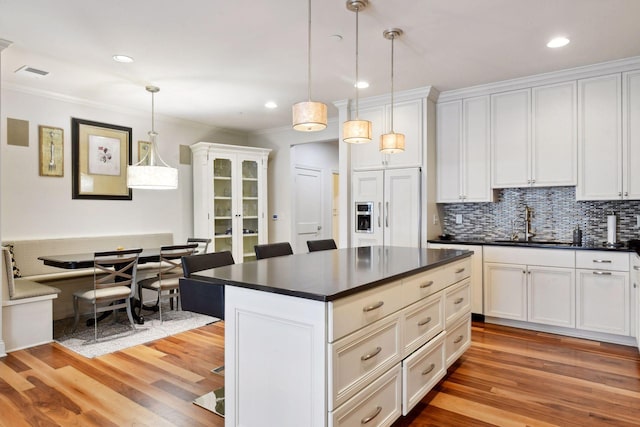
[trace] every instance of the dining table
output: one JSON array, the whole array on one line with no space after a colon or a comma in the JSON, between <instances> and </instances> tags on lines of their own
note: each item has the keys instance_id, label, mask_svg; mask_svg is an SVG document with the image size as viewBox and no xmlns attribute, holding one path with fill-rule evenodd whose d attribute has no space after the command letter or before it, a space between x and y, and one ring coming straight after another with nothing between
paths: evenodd
<instances>
[{"instance_id":1,"label":"dining table","mask_svg":"<svg viewBox=\"0 0 640 427\"><path fill-rule=\"evenodd\" d=\"M86 253L45 255L38 257L45 265L70 270L92 268L94 265L94 252L88 252ZM139 255L138 264L143 264L151 262L160 262L160 247L144 249ZM140 313L132 309L134 321L138 324L144 324L144 317L141 313L143 307L141 302L134 295L132 303L132 307L136 307L140 306ZM95 319L91 318L87 320L87 326L92 326ZM98 319L98 322L109 315L109 312L105 312ZM157 307L143 306L146 309L157 311Z\"/></svg>"}]
</instances>

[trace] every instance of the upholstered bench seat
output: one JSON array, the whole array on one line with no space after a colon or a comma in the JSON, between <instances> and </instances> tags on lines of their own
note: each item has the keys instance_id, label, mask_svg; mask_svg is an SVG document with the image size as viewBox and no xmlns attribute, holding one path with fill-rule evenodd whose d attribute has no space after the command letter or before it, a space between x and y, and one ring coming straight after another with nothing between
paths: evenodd
<instances>
[{"instance_id":1,"label":"upholstered bench seat","mask_svg":"<svg viewBox=\"0 0 640 427\"><path fill-rule=\"evenodd\" d=\"M31 280L20 278L14 279L14 287L15 285L14 293L10 300L18 300L28 298L58 294L61 292L58 288L46 285Z\"/></svg>"}]
</instances>

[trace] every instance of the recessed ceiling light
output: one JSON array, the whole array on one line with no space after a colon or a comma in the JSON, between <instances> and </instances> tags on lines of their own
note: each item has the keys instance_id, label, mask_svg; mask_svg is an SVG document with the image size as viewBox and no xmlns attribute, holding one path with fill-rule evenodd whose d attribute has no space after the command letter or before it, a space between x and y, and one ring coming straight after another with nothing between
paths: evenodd
<instances>
[{"instance_id":1,"label":"recessed ceiling light","mask_svg":"<svg viewBox=\"0 0 640 427\"><path fill-rule=\"evenodd\" d=\"M552 48L557 48L565 46L570 43L569 39L565 37L556 37L551 40L547 43L547 47Z\"/></svg>"},{"instance_id":2,"label":"recessed ceiling light","mask_svg":"<svg viewBox=\"0 0 640 427\"><path fill-rule=\"evenodd\" d=\"M353 85L359 89L364 89L369 87L369 83L365 81L361 81L357 82Z\"/></svg>"},{"instance_id":3,"label":"recessed ceiling light","mask_svg":"<svg viewBox=\"0 0 640 427\"><path fill-rule=\"evenodd\" d=\"M269 101L265 103L265 107L269 109L273 109L277 108L277 104L276 103L272 101Z\"/></svg>"},{"instance_id":4,"label":"recessed ceiling light","mask_svg":"<svg viewBox=\"0 0 640 427\"><path fill-rule=\"evenodd\" d=\"M112 57L114 61L124 63L130 63L134 62L134 59L132 57L125 55L119 55L117 54Z\"/></svg>"}]
</instances>

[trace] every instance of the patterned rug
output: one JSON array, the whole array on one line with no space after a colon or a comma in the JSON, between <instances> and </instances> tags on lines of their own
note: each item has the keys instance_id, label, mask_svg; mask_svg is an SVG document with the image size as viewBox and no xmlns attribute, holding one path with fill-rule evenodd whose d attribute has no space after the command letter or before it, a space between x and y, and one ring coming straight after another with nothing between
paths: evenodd
<instances>
[{"instance_id":1,"label":"patterned rug","mask_svg":"<svg viewBox=\"0 0 640 427\"><path fill-rule=\"evenodd\" d=\"M86 326L86 316L82 317L77 331L72 333L73 318L59 320L54 322L54 340L60 344L79 354L88 358L92 358L172 335L219 321L217 318L190 312L165 309L163 304L163 315L164 321L160 322L158 312L144 311L145 323L132 330L126 314L122 312L118 313L117 323L114 323L112 315L98 323L98 340L94 339L94 328Z\"/></svg>"}]
</instances>

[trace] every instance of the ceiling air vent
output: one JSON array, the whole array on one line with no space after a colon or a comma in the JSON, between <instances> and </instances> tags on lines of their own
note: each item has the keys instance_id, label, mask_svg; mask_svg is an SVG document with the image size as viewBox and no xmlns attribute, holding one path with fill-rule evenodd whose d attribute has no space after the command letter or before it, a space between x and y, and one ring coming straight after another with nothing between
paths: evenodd
<instances>
[{"instance_id":1,"label":"ceiling air vent","mask_svg":"<svg viewBox=\"0 0 640 427\"><path fill-rule=\"evenodd\" d=\"M50 72L38 69L25 65L16 70L15 73L17 74L31 76L29 77L41 78L46 76L50 74L48 73Z\"/></svg>"}]
</instances>

